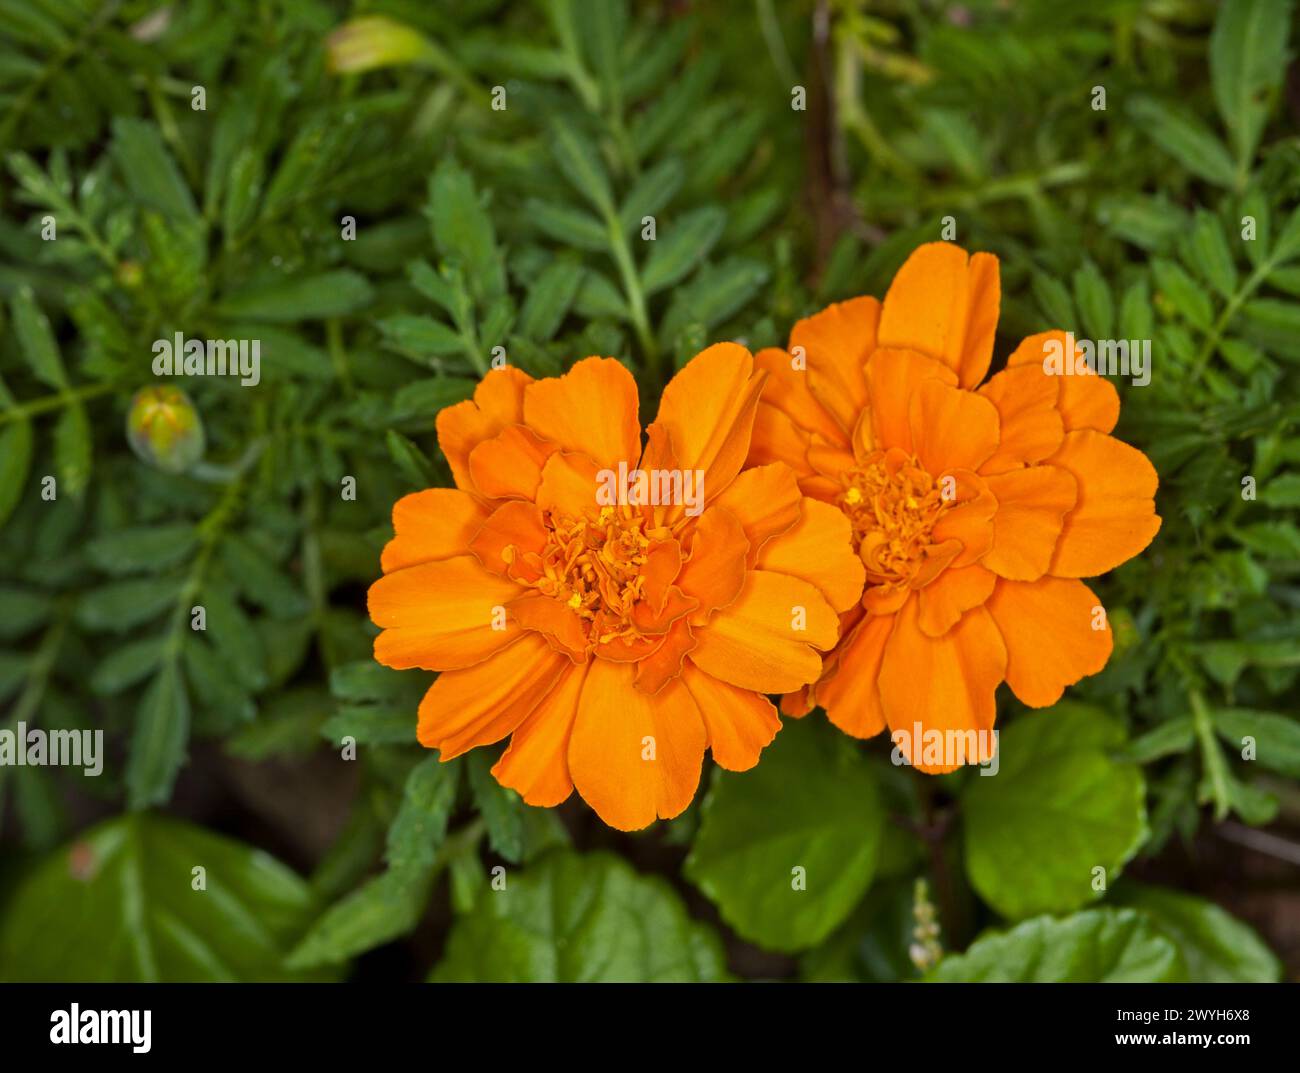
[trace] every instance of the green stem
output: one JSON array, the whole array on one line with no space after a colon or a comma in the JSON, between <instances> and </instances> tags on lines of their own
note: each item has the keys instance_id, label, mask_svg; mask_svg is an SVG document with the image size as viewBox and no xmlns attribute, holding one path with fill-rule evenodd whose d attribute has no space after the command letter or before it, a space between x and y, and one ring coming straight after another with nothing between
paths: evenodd
<instances>
[{"instance_id":1,"label":"green stem","mask_svg":"<svg viewBox=\"0 0 1300 1073\"><path fill-rule=\"evenodd\" d=\"M610 244L628 302L634 328L645 359L645 370L648 382L657 383L660 376L660 352L649 321L645 296L628 244L620 223L613 213L607 217L607 227Z\"/></svg>"},{"instance_id":2,"label":"green stem","mask_svg":"<svg viewBox=\"0 0 1300 1073\"><path fill-rule=\"evenodd\" d=\"M98 383L45 396L12 407L0 412L0 425L16 420L25 420L42 413L59 409L75 401L82 401L105 394L113 390L116 385L108 383Z\"/></svg>"}]
</instances>

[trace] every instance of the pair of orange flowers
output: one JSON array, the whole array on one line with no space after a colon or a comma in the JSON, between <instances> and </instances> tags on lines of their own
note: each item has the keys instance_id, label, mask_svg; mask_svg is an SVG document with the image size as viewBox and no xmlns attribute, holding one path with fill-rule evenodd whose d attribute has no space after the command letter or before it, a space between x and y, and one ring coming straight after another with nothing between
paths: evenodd
<instances>
[{"instance_id":1,"label":"pair of orange flowers","mask_svg":"<svg viewBox=\"0 0 1300 1073\"><path fill-rule=\"evenodd\" d=\"M576 788L607 824L627 831L679 814L695 796L706 748L728 770L750 769L781 727L770 693L795 717L821 705L835 725L860 738L891 728L907 761L932 772L956 766L924 756L914 731L992 731L1000 681L1031 707L1053 704L1066 686L1104 667L1113 643L1097 598L1080 579L1103 573L1143 550L1160 527L1153 505L1158 476L1144 454L1110 436L1120 408L1115 388L1096 375L1051 376L1041 362L1050 333L1027 338L986 384L1001 296L997 258L937 242L915 250L881 302L867 296L833 306L795 325L789 351L717 343L690 361L667 386L643 446L635 381L614 359L587 358L559 378L536 380L511 367L489 372L470 400L441 411L436 428L457 487L409 494L394 506L394 532L368 600L381 664L441 671L419 706L418 739L447 758L511 737L492 773L534 806L556 806ZM610 470L698 473L702 481L702 511L671 503L610 503L598 494Z\"/></svg>"}]
</instances>

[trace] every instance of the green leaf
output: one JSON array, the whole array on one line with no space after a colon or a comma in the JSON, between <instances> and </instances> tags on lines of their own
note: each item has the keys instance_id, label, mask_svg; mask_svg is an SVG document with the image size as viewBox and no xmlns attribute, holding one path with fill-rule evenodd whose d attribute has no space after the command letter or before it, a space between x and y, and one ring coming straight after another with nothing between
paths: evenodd
<instances>
[{"instance_id":1,"label":"green leaf","mask_svg":"<svg viewBox=\"0 0 1300 1073\"><path fill-rule=\"evenodd\" d=\"M1254 760L1264 767L1295 779L1300 779L1300 722L1288 716L1273 712L1237 707L1212 709L1211 715L1215 730L1239 755L1245 747L1244 738L1254 738Z\"/></svg>"},{"instance_id":2,"label":"green leaf","mask_svg":"<svg viewBox=\"0 0 1300 1073\"><path fill-rule=\"evenodd\" d=\"M700 828L685 867L686 875L717 905L723 918L743 937L771 949L793 952L823 940L851 911L870 884L875 873L884 815L874 778L866 759L824 723L787 721L755 769L744 773L718 773L702 807Z\"/></svg>"},{"instance_id":3,"label":"green leaf","mask_svg":"<svg viewBox=\"0 0 1300 1073\"><path fill-rule=\"evenodd\" d=\"M1062 702L1047 710L1028 714L1000 734L996 775L971 778L963 798L966 867L975 890L1000 914L1011 919L1076 909L1099 896L1094 886L1094 869L1104 868L1106 884L1111 883L1147 835L1143 780L1140 768L1112 760L1106 753L1122 744L1122 729L1101 710L1072 702Z\"/></svg>"},{"instance_id":4,"label":"green leaf","mask_svg":"<svg viewBox=\"0 0 1300 1073\"><path fill-rule=\"evenodd\" d=\"M386 435L386 444L390 455L407 481L417 488L428 488L435 484L433 467L426 455L408 438L390 429Z\"/></svg>"},{"instance_id":5,"label":"green leaf","mask_svg":"<svg viewBox=\"0 0 1300 1073\"><path fill-rule=\"evenodd\" d=\"M189 736L190 712L189 699L183 675L177 660L169 659L155 677L140 702L131 741L126 773L129 808L138 810L166 802L170 797L175 778L184 760Z\"/></svg>"},{"instance_id":6,"label":"green leaf","mask_svg":"<svg viewBox=\"0 0 1300 1073\"><path fill-rule=\"evenodd\" d=\"M414 707L393 707L384 705L347 704L339 706L334 715L325 720L320 729L321 735L335 744L341 745L345 737L351 737L359 744L411 744L415 742L416 720Z\"/></svg>"},{"instance_id":7,"label":"green leaf","mask_svg":"<svg viewBox=\"0 0 1300 1073\"><path fill-rule=\"evenodd\" d=\"M472 177L452 159L445 159L435 171L429 182L428 214L440 254L457 262L466 275L471 293L481 303L504 294L506 289L505 269L496 240L494 225L477 192Z\"/></svg>"},{"instance_id":8,"label":"green leaf","mask_svg":"<svg viewBox=\"0 0 1300 1073\"><path fill-rule=\"evenodd\" d=\"M600 220L585 211L566 205L530 199L525 206L525 213L532 223L546 235L567 246L594 252L606 252L610 245L610 237L606 227Z\"/></svg>"},{"instance_id":9,"label":"green leaf","mask_svg":"<svg viewBox=\"0 0 1300 1073\"><path fill-rule=\"evenodd\" d=\"M671 888L662 879L641 877L623 860L608 854L577 855L563 850L549 853L519 874L509 872L505 889L483 893L472 912L457 919L447 943L445 955L430 978L437 982L707 982L727 979L721 942L707 927L692 920Z\"/></svg>"},{"instance_id":10,"label":"green leaf","mask_svg":"<svg viewBox=\"0 0 1300 1073\"><path fill-rule=\"evenodd\" d=\"M1236 982L1275 983L1281 979L1282 965L1252 929L1210 901L1184 893L1125 880L1116 891L1113 900L1116 904L1138 910L1148 917L1156 927L1178 947L1186 963L1190 981L1197 983L1221 983Z\"/></svg>"},{"instance_id":11,"label":"green leaf","mask_svg":"<svg viewBox=\"0 0 1300 1073\"><path fill-rule=\"evenodd\" d=\"M619 213L621 226L624 234L629 234L641 229L645 216L656 216L670 202L680 188L685 178L685 167L678 157L666 157L642 173L624 200Z\"/></svg>"},{"instance_id":12,"label":"green leaf","mask_svg":"<svg viewBox=\"0 0 1300 1073\"><path fill-rule=\"evenodd\" d=\"M198 216L193 197L158 129L152 122L118 115L113 121L111 152L132 194L143 205L156 210L174 221L183 223L195 221Z\"/></svg>"},{"instance_id":13,"label":"green leaf","mask_svg":"<svg viewBox=\"0 0 1300 1073\"><path fill-rule=\"evenodd\" d=\"M1128 115L1138 124L1141 136L1152 140L1190 172L1209 182L1230 188L1236 183L1236 170L1228 150L1200 120L1175 110L1154 98L1138 96L1130 99L1127 106Z\"/></svg>"},{"instance_id":14,"label":"green leaf","mask_svg":"<svg viewBox=\"0 0 1300 1073\"><path fill-rule=\"evenodd\" d=\"M648 296L679 281L708 255L720 236L726 223L726 214L718 207L704 207L685 214L679 220L667 222L662 234L653 244L642 271L642 286Z\"/></svg>"},{"instance_id":15,"label":"green leaf","mask_svg":"<svg viewBox=\"0 0 1300 1073\"><path fill-rule=\"evenodd\" d=\"M443 763L435 752L422 758L410 772L405 785L402 803L388 833L386 858L390 871L407 875L417 874L429 870L446 835L448 821L455 801L459 772L458 766Z\"/></svg>"},{"instance_id":16,"label":"green leaf","mask_svg":"<svg viewBox=\"0 0 1300 1073\"><path fill-rule=\"evenodd\" d=\"M1077 324L1074 306L1069 290L1057 279L1044 273L1036 272L1031 279L1031 290L1049 325L1055 329L1066 330L1070 326Z\"/></svg>"},{"instance_id":17,"label":"green leaf","mask_svg":"<svg viewBox=\"0 0 1300 1073\"><path fill-rule=\"evenodd\" d=\"M56 422L53 437L55 466L61 490L72 496L79 496L88 482L92 463L92 445L89 421L84 407L78 402L64 407Z\"/></svg>"},{"instance_id":18,"label":"green leaf","mask_svg":"<svg viewBox=\"0 0 1300 1073\"><path fill-rule=\"evenodd\" d=\"M1136 983L1185 982L1188 968L1174 943L1158 931L1153 923L1135 910L1104 908L1084 911L1063 919L1040 917L1023 922L1009 931L987 933L976 940L964 954L947 956L925 977L928 982Z\"/></svg>"},{"instance_id":19,"label":"green leaf","mask_svg":"<svg viewBox=\"0 0 1300 1073\"><path fill-rule=\"evenodd\" d=\"M1210 301L1204 290L1187 273L1182 267L1173 262L1157 258L1152 260L1152 268L1158 289L1171 306L1193 326L1203 329L1209 329L1213 315Z\"/></svg>"},{"instance_id":20,"label":"green leaf","mask_svg":"<svg viewBox=\"0 0 1300 1073\"><path fill-rule=\"evenodd\" d=\"M36 302L31 288L24 286L16 291L10 302L11 316L20 351L37 378L54 390L62 390L68 387L67 377L49 321Z\"/></svg>"},{"instance_id":21,"label":"green leaf","mask_svg":"<svg viewBox=\"0 0 1300 1073\"><path fill-rule=\"evenodd\" d=\"M466 758L470 786L475 804L487 826L489 841L494 851L510 863L520 863L524 850L524 811L526 807L517 793L512 789L502 786L489 771L495 760L486 750L476 748Z\"/></svg>"},{"instance_id":22,"label":"green leaf","mask_svg":"<svg viewBox=\"0 0 1300 1073\"><path fill-rule=\"evenodd\" d=\"M1221 5L1210 37L1209 62L1212 86L1217 107L1229 131L1239 165L1245 170L1252 158L1269 111L1285 73L1290 26L1290 0L1233 0Z\"/></svg>"},{"instance_id":23,"label":"green leaf","mask_svg":"<svg viewBox=\"0 0 1300 1073\"><path fill-rule=\"evenodd\" d=\"M332 906L316 920L308 932L284 961L284 968L291 972L301 972L339 963L402 935L414 928L425 908L432 883L431 875L412 876L386 872L373 878Z\"/></svg>"},{"instance_id":24,"label":"green leaf","mask_svg":"<svg viewBox=\"0 0 1300 1073\"><path fill-rule=\"evenodd\" d=\"M397 314L378 321L378 326L383 334L387 345L396 351L423 358L427 356L444 357L458 354L464 346L464 340L454 329L429 316L406 314Z\"/></svg>"},{"instance_id":25,"label":"green leaf","mask_svg":"<svg viewBox=\"0 0 1300 1073\"><path fill-rule=\"evenodd\" d=\"M180 563L190 555L196 544L196 533L193 525L184 522L150 526L142 526L110 531L97 536L86 545L87 556L94 565L108 573L123 574L145 571L157 571Z\"/></svg>"},{"instance_id":26,"label":"green leaf","mask_svg":"<svg viewBox=\"0 0 1300 1073\"><path fill-rule=\"evenodd\" d=\"M50 595L35 589L21 588L9 585L0 585L0 604L4 609L4 614L0 618L0 639L11 640L25 635L48 620L54 607L54 601Z\"/></svg>"},{"instance_id":27,"label":"green leaf","mask_svg":"<svg viewBox=\"0 0 1300 1073\"><path fill-rule=\"evenodd\" d=\"M1188 246L1190 255L1185 262L1210 283L1222 297L1231 298L1237 288L1238 274L1222 224L1215 216L1204 210L1198 210Z\"/></svg>"},{"instance_id":28,"label":"green leaf","mask_svg":"<svg viewBox=\"0 0 1300 1073\"><path fill-rule=\"evenodd\" d=\"M90 678L90 687L96 694L107 695L115 694L141 681L154 672L162 658L167 640L166 635L132 641L110 652L96 667Z\"/></svg>"},{"instance_id":29,"label":"green leaf","mask_svg":"<svg viewBox=\"0 0 1300 1073\"><path fill-rule=\"evenodd\" d=\"M736 257L715 265L706 265L686 284L678 288L664 318L661 334L665 340L674 340L680 331L692 324L701 324L705 329L713 328L743 307L767 280L770 273L766 265L751 259Z\"/></svg>"},{"instance_id":30,"label":"green leaf","mask_svg":"<svg viewBox=\"0 0 1300 1073\"><path fill-rule=\"evenodd\" d=\"M144 578L116 582L90 589L81 595L76 605L75 614L78 623L87 629L123 632L154 618L164 610L174 606L179 594L181 582L173 578Z\"/></svg>"},{"instance_id":31,"label":"green leaf","mask_svg":"<svg viewBox=\"0 0 1300 1073\"><path fill-rule=\"evenodd\" d=\"M265 852L170 818L144 813L109 819L45 858L19 885L7 903L0 931L0 975L9 981L74 983L268 981L302 979L281 970L283 955L317 908L307 883ZM196 890L194 868L204 868L205 890Z\"/></svg>"},{"instance_id":32,"label":"green leaf","mask_svg":"<svg viewBox=\"0 0 1300 1073\"><path fill-rule=\"evenodd\" d=\"M570 308L586 272L579 262L566 258L558 258L545 268L531 284L522 310L518 327L519 333L533 342L546 342L554 337Z\"/></svg>"},{"instance_id":33,"label":"green leaf","mask_svg":"<svg viewBox=\"0 0 1300 1073\"><path fill-rule=\"evenodd\" d=\"M589 201L598 211L603 219L608 220L615 215L614 199L608 175L596 149L589 139L567 120L558 118L552 122L550 142L551 150L565 177L577 192Z\"/></svg>"},{"instance_id":34,"label":"green leaf","mask_svg":"<svg viewBox=\"0 0 1300 1073\"><path fill-rule=\"evenodd\" d=\"M1074 273L1073 280L1075 301L1081 316L1083 329L1091 339L1097 340L1113 338L1114 308L1110 290L1095 263L1090 258Z\"/></svg>"},{"instance_id":35,"label":"green leaf","mask_svg":"<svg viewBox=\"0 0 1300 1073\"><path fill-rule=\"evenodd\" d=\"M13 422L0 429L0 527L7 521L18 503L30 469L34 436L30 420L24 418Z\"/></svg>"},{"instance_id":36,"label":"green leaf","mask_svg":"<svg viewBox=\"0 0 1300 1073\"><path fill-rule=\"evenodd\" d=\"M223 317L269 322L292 322L333 317L355 312L369 304L373 293L371 286L363 276L346 268L313 275L295 277L271 284L263 283L226 296L218 305L218 313Z\"/></svg>"}]
</instances>

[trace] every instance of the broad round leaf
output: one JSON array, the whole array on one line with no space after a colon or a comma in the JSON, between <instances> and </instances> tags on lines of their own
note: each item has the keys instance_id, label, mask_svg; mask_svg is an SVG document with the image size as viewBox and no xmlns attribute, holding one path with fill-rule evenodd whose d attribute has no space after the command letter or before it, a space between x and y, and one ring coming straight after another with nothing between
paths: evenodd
<instances>
[{"instance_id":1,"label":"broad round leaf","mask_svg":"<svg viewBox=\"0 0 1300 1073\"><path fill-rule=\"evenodd\" d=\"M927 982L1083 982L1094 983L1143 982L1181 982L1187 979L1186 965L1176 946L1142 915L1132 910L1097 909L1084 911L1064 919L1042 917L1027 921L1006 932L987 933L975 941L964 954L948 956L926 976Z\"/></svg>"},{"instance_id":2,"label":"broad round leaf","mask_svg":"<svg viewBox=\"0 0 1300 1073\"><path fill-rule=\"evenodd\" d=\"M108 820L52 854L21 882L6 904L0 932L0 975L12 982L206 982L298 980L322 977L288 973L280 965L287 951L319 909L306 882L262 851L178 821L145 812ZM194 868L202 867L206 889L196 890Z\"/></svg>"},{"instance_id":3,"label":"broad round leaf","mask_svg":"<svg viewBox=\"0 0 1300 1073\"><path fill-rule=\"evenodd\" d=\"M883 815L876 783L867 761L843 736L819 719L787 722L756 768L746 773L719 773L702 807L700 830L686 864L686 874L717 905L724 919L743 937L767 948L786 951L804 950L822 940L845 919L870 885L876 870Z\"/></svg>"},{"instance_id":4,"label":"broad round leaf","mask_svg":"<svg viewBox=\"0 0 1300 1073\"><path fill-rule=\"evenodd\" d=\"M966 824L965 859L972 886L998 912L1009 919L1077 909L1101 895L1138 848L1147 832L1143 780L1139 767L1113 760L1106 751L1122 744L1122 731L1101 710L1067 702L1046 711L1028 714L999 736L999 768L993 776L972 778L962 803Z\"/></svg>"},{"instance_id":5,"label":"broad round leaf","mask_svg":"<svg viewBox=\"0 0 1300 1073\"><path fill-rule=\"evenodd\" d=\"M430 979L445 982L709 982L727 978L721 943L711 930L690 918L677 895L661 879L641 877L621 859L607 854L580 855L556 850L521 872L505 872L505 889L482 892L473 910L459 918L448 941L445 956Z\"/></svg>"}]
</instances>

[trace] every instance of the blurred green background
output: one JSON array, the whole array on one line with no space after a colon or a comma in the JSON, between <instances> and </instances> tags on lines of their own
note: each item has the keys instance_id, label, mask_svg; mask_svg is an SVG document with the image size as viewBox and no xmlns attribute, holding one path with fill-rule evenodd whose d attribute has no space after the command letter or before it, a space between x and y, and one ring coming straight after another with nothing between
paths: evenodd
<instances>
[{"instance_id":1,"label":"blurred green background","mask_svg":"<svg viewBox=\"0 0 1300 1073\"><path fill-rule=\"evenodd\" d=\"M573 0L432 2L0 0L0 700L5 728L103 729L104 771L0 766L0 979L965 979L1270 980L1300 975L1300 527L1300 139L1296 28L1288 0L999 0L995 2ZM604 828L576 797L556 811L531 810L488 776L492 749L443 765L414 744L415 707L431 676L373 665L364 597L398 497L451 479L431 433L438 409L469 396L497 346L532 375L556 374L586 354L618 355L637 373L649 409L675 365L716 339L779 346L794 320L836 299L882 292L908 251L948 229L959 244L1001 257L1003 301L995 363L1034 330L1153 341L1152 383L1123 393L1120 434L1157 464L1164 526L1149 551L1100 584L1117 636L1112 663L1052 710L1025 715L1003 690L999 723L1028 762L998 775L928 778L890 765L887 741L852 742L815 715L785 729L752 773L716 774L685 815L630 837ZM261 340L261 382L153 376L153 341L185 336ZM640 240L643 216L657 217L657 242Z\"/></svg>"}]
</instances>

